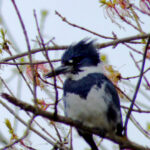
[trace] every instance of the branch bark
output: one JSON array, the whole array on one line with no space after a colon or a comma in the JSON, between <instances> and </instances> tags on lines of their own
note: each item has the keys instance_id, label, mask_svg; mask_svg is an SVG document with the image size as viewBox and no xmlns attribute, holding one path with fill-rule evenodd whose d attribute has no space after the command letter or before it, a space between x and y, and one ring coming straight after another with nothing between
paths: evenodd
<instances>
[{"instance_id":1,"label":"branch bark","mask_svg":"<svg viewBox=\"0 0 150 150\"><path fill-rule=\"evenodd\" d=\"M117 46L118 44L132 41L142 39L148 38L150 35L150 33L141 35L136 35L128 37L117 39L112 41L99 44L98 44L95 46L99 49L104 48L111 46ZM1 60L0 63L2 62L6 62L20 58L28 55L28 52L23 52L25 53L18 54L11 57L7 57L7 58ZM49 51L56 51L61 50L65 50L69 47L66 45L62 45L64 46L52 46L46 47L46 50ZM31 50L31 54L35 54L36 53L45 51L45 49L41 48L37 49L35 49Z\"/></svg>"},{"instance_id":2,"label":"branch bark","mask_svg":"<svg viewBox=\"0 0 150 150\"><path fill-rule=\"evenodd\" d=\"M97 129L91 128L80 123L80 122L72 120L73 119L67 118L63 116L58 115L56 116L52 113L45 111L44 111L37 107L35 107L27 103L23 102L20 100L5 93L2 93L1 96L9 102L14 105L25 111L27 111L32 113L36 116L40 116L45 118L51 120L68 125L84 130L86 130L86 132L90 132L99 136L101 136L102 135L100 131ZM105 134L107 135L103 138L105 138L112 141L117 144L118 144L123 148L130 148L134 150L150 150L150 148L142 146L131 141L126 137L121 137L114 135L109 135Z\"/></svg>"}]
</instances>

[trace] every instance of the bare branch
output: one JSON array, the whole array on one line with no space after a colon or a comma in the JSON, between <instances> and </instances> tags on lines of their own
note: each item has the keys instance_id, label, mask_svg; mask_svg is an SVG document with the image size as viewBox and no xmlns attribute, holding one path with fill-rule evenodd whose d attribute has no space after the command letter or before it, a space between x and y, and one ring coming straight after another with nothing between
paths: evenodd
<instances>
[{"instance_id":1,"label":"bare branch","mask_svg":"<svg viewBox=\"0 0 150 150\"><path fill-rule=\"evenodd\" d=\"M34 128L30 126L30 130L32 131L47 142L48 143L52 145L54 145L59 148L62 148L62 146L60 146L60 143L55 144L55 142L54 142L47 137L42 134L37 130ZM0 101L0 102L10 113L14 115L14 117L18 119L21 123L27 127L29 125L21 118L9 107L8 108L8 104L7 106L4 102ZM63 150L67 150L67 148L66 148ZM7 146L9 146L8 144Z\"/></svg>"},{"instance_id":2,"label":"bare branch","mask_svg":"<svg viewBox=\"0 0 150 150\"><path fill-rule=\"evenodd\" d=\"M93 128L91 128L82 124L80 123L82 122L75 121L69 118L64 117L59 115L56 116L52 113L45 111L42 110L27 103L23 102L20 100L16 99L16 98L9 95L3 92L1 96L9 102L25 111L31 112L32 113L36 116L41 116L48 119L65 124L76 127L77 128L84 130L86 130L86 132L88 132L101 136L102 134L100 130ZM120 145L124 148L131 148L135 150L150 150L150 148L141 146L142 145L136 144L128 139L128 138L124 136L125 137L120 137L116 135L107 135L106 133L105 138L110 140Z\"/></svg>"},{"instance_id":3,"label":"bare branch","mask_svg":"<svg viewBox=\"0 0 150 150\"><path fill-rule=\"evenodd\" d=\"M138 93L141 83L143 75L144 69L146 58L147 53L149 44L150 44L150 35L147 42L147 43L145 47L145 49L143 57L142 65L140 73L140 76L136 87L135 92L133 97L132 102L130 106L130 108L127 114L124 127L125 131L125 135L127 135L127 127L130 116L132 112L133 107Z\"/></svg>"},{"instance_id":4,"label":"bare branch","mask_svg":"<svg viewBox=\"0 0 150 150\"><path fill-rule=\"evenodd\" d=\"M64 22L72 26L85 31L97 36L105 39L115 39L113 37L109 37L99 34L88 29L80 26L72 23L70 22L57 11L55 11L55 14L61 18L63 22Z\"/></svg>"},{"instance_id":5,"label":"bare branch","mask_svg":"<svg viewBox=\"0 0 150 150\"><path fill-rule=\"evenodd\" d=\"M36 13L34 10L34 15L37 28L38 33L42 44L42 46L45 52L45 56L48 61L49 64L51 69L52 69L52 72L56 72L54 70L53 64L52 64L50 59L48 55L48 52L45 46L44 41L41 34L40 29L38 25L38 21L37 18ZM58 97L57 82L55 75L53 79L54 80L54 84L55 94L55 117L57 115L57 111Z\"/></svg>"}]
</instances>

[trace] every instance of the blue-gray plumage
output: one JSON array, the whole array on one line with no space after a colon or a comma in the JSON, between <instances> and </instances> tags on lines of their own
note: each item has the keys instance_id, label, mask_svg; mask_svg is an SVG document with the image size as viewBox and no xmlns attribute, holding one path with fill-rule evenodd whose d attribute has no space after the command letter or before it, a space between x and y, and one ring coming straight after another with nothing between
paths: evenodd
<instances>
[{"instance_id":1,"label":"blue-gray plumage","mask_svg":"<svg viewBox=\"0 0 150 150\"><path fill-rule=\"evenodd\" d=\"M102 64L98 53L96 49L93 44L93 41L88 42L87 40L83 40L78 43L69 47L63 55L61 60L62 66L57 69L53 72L47 74L46 77L49 77L63 73L67 78L64 84L63 90L65 91L63 96L65 113L66 116L79 121L88 126L101 129L103 131L108 134L115 133L121 136L123 128L122 125L122 120L120 108L120 104L119 97L115 88L111 81L103 74ZM82 130L77 129L79 134L85 139L87 143L91 146L92 150L98 150L98 149L93 139L92 135Z\"/></svg>"}]
</instances>

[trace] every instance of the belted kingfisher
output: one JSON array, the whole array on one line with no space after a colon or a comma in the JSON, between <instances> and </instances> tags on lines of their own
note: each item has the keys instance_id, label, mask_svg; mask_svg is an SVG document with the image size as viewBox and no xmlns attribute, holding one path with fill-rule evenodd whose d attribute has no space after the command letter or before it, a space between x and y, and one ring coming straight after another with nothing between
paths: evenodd
<instances>
[{"instance_id":1,"label":"belted kingfisher","mask_svg":"<svg viewBox=\"0 0 150 150\"><path fill-rule=\"evenodd\" d=\"M103 74L102 63L100 59L99 55L92 41L87 40L83 40L78 43L70 46L65 52L62 57L61 62L62 65L53 72L48 73L45 77L50 77L55 76L61 74L66 74L66 79L63 86L63 93L64 107L65 115L68 117L81 122L82 123L87 126L101 129L105 133L111 134L112 133L121 136L123 131L122 122L122 117L120 108L120 104L119 97L115 88L112 82ZM88 143L92 150L98 150L95 141L94 143L93 135L83 130L77 129L79 135L83 137L86 142Z\"/></svg>"}]
</instances>

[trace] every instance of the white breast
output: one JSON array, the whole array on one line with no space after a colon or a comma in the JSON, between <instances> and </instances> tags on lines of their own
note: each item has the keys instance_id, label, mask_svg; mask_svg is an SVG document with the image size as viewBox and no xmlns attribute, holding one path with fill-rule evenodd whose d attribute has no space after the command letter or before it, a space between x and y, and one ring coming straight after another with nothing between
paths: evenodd
<instances>
[{"instance_id":1,"label":"white breast","mask_svg":"<svg viewBox=\"0 0 150 150\"><path fill-rule=\"evenodd\" d=\"M107 105L103 98L104 93L104 85L105 87L104 83L101 88L100 90L97 86L93 86L90 91L88 95L87 94L87 99L84 99L82 98L78 95L72 93L68 93L64 98L67 104L66 108L66 112L68 116L69 117L75 120L76 120L80 121L86 125L93 127L101 128L104 129L109 130L109 123L108 123L106 115L107 111Z\"/></svg>"}]
</instances>

